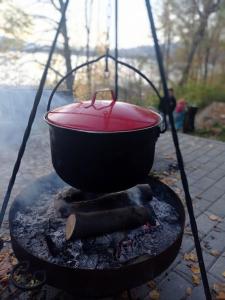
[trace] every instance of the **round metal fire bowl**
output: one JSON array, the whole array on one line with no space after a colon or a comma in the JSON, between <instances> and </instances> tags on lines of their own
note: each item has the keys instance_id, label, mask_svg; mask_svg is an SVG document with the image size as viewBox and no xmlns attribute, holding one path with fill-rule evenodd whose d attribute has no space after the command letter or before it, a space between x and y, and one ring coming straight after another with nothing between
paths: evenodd
<instances>
[{"instance_id":1,"label":"round metal fire bowl","mask_svg":"<svg viewBox=\"0 0 225 300\"><path fill-rule=\"evenodd\" d=\"M48 262L35 256L26 249L22 247L19 240L13 234L12 225L16 212L23 209L25 205L30 205L34 198L38 201L38 194L42 188L46 188L46 184L50 188L60 188L65 185L56 174L51 174L39 179L22 191L16 198L10 210L9 217L10 230L13 250L19 261L29 261L33 270L45 270L48 284L71 293L88 297L101 297L115 295L125 290L133 288L142 284L154 278L167 269L176 257L179 251L181 245L184 228L185 218L185 214L183 204L175 192L163 183L156 179L149 177L146 180L151 186L154 196L170 204L176 209L180 216L181 232L175 241L167 249L156 256L152 257L148 255L141 256L130 263L117 269L90 270L84 269L75 269L54 264ZM21 203L25 197L27 202L22 206Z\"/></svg>"}]
</instances>

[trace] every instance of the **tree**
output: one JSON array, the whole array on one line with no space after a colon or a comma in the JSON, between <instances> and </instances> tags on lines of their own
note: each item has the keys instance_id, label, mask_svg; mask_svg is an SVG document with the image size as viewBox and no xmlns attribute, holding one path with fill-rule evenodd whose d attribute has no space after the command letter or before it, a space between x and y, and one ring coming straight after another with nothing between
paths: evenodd
<instances>
[{"instance_id":1,"label":"tree","mask_svg":"<svg viewBox=\"0 0 225 300\"><path fill-rule=\"evenodd\" d=\"M215 1L208 0L204 0L200 1L196 0L192 0L193 4L197 12L198 16L198 23L197 30L195 31L191 41L191 45L188 54L185 66L184 67L182 77L180 81L180 85L182 86L183 85L187 82L192 63L197 50L201 42L204 38L208 23L209 17L219 9L220 1L221 0L213 0Z\"/></svg>"},{"instance_id":2,"label":"tree","mask_svg":"<svg viewBox=\"0 0 225 300\"><path fill-rule=\"evenodd\" d=\"M93 0L85 0L85 20L86 38L86 61L89 61L90 55L90 37L91 23L91 19L92 13L91 15L92 10ZM89 95L91 91L91 67L89 64L87 67L87 76L88 90Z\"/></svg>"},{"instance_id":3,"label":"tree","mask_svg":"<svg viewBox=\"0 0 225 300\"><path fill-rule=\"evenodd\" d=\"M71 53L71 49L70 49L68 33L66 17L65 19L64 17L61 31L61 34L63 38L63 56L65 61L66 69L66 73L68 73L72 70ZM51 3L54 8L61 14L63 13L63 9L65 4L65 0L50 0ZM72 94L73 89L74 75L72 75L66 78L66 86L69 92L70 91Z\"/></svg>"},{"instance_id":4,"label":"tree","mask_svg":"<svg viewBox=\"0 0 225 300\"><path fill-rule=\"evenodd\" d=\"M2 35L0 47L0 51L7 51L11 49L21 49L24 43L26 36L30 34L30 30L32 26L32 21L29 15L27 14L20 8L11 0L7 1L0 1L0 34Z\"/></svg>"},{"instance_id":5,"label":"tree","mask_svg":"<svg viewBox=\"0 0 225 300\"><path fill-rule=\"evenodd\" d=\"M171 5L170 0L166 0L163 2L162 13L160 19L162 25L161 30L163 30L163 48L162 46L163 52L162 50L163 58L165 63L166 79L169 80L170 59L170 57L171 47L173 35L173 21L171 18Z\"/></svg>"},{"instance_id":6,"label":"tree","mask_svg":"<svg viewBox=\"0 0 225 300\"><path fill-rule=\"evenodd\" d=\"M193 79L196 83L199 80L207 82L209 75L209 68L216 70L215 66L213 64L213 56L215 61L220 57L221 45L223 37L223 30L225 23L224 13L220 13L224 10L224 0L192 0L188 1L184 0L162 0L162 9L160 17L162 36L164 58L167 74L169 69L171 74L170 79L173 77L182 86L186 84L189 79ZM173 75L179 71L179 76L175 76Z\"/></svg>"}]
</instances>

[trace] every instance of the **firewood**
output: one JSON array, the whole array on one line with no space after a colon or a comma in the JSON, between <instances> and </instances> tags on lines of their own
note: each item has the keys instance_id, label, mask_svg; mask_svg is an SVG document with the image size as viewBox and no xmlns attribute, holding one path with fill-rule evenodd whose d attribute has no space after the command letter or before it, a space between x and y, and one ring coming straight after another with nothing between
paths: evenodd
<instances>
[{"instance_id":1,"label":"firewood","mask_svg":"<svg viewBox=\"0 0 225 300\"><path fill-rule=\"evenodd\" d=\"M66 239L69 240L78 238L82 238L93 237L101 235L118 231L122 231L138 227L147 223L153 226L157 225L156 224L156 219L154 211L151 207L140 206L128 207L130 206L122 208L102 211L88 212L79 212L71 214L67 220L66 227Z\"/></svg>"},{"instance_id":2,"label":"firewood","mask_svg":"<svg viewBox=\"0 0 225 300\"><path fill-rule=\"evenodd\" d=\"M69 196L70 198L69 203L58 197L57 201L58 201L57 209L61 213L61 217L68 217L71 213L75 212L90 212L102 210L102 211L130 206L137 206L144 205L152 200L152 192L151 187L147 184L140 184L127 190L109 194L106 194L98 197L91 200L84 200L78 201L77 192L76 193L76 199L73 203L73 194L69 190ZM64 193L65 198L67 193Z\"/></svg>"}]
</instances>

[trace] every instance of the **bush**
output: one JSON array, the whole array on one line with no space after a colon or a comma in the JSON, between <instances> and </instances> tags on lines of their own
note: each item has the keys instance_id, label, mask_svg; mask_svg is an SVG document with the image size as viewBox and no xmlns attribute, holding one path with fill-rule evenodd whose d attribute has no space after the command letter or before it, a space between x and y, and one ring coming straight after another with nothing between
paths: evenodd
<instances>
[{"instance_id":1,"label":"bush","mask_svg":"<svg viewBox=\"0 0 225 300\"><path fill-rule=\"evenodd\" d=\"M176 95L177 99L181 98L185 98L185 99L189 104L190 105L197 106L201 108L202 108L213 102L225 102L225 86L221 85L209 84L202 84L190 83L183 87L175 87Z\"/></svg>"}]
</instances>

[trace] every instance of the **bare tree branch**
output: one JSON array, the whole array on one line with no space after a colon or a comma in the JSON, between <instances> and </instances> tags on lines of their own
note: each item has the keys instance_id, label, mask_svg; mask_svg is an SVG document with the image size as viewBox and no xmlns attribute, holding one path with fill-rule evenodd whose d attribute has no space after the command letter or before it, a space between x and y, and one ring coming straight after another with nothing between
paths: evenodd
<instances>
[{"instance_id":1,"label":"bare tree branch","mask_svg":"<svg viewBox=\"0 0 225 300\"><path fill-rule=\"evenodd\" d=\"M207 13L209 14L213 13L218 10L219 7L221 2L222 1L218 0L214 2L213 0L211 4L211 1L209 1L208 10L207 8Z\"/></svg>"},{"instance_id":2,"label":"bare tree branch","mask_svg":"<svg viewBox=\"0 0 225 300\"><path fill-rule=\"evenodd\" d=\"M65 76L57 70L50 66L49 69L51 70L57 75L61 77ZM41 61L35 60L32 61L44 67L45 65L46 64L39 62Z\"/></svg>"},{"instance_id":3,"label":"bare tree branch","mask_svg":"<svg viewBox=\"0 0 225 300\"><path fill-rule=\"evenodd\" d=\"M59 6L56 5L54 0L50 0L50 1L56 10L61 11Z\"/></svg>"},{"instance_id":4,"label":"bare tree branch","mask_svg":"<svg viewBox=\"0 0 225 300\"><path fill-rule=\"evenodd\" d=\"M32 17L42 20L44 20L55 25L58 25L58 21L55 20L49 17L48 17L41 15L32 15Z\"/></svg>"},{"instance_id":5,"label":"bare tree branch","mask_svg":"<svg viewBox=\"0 0 225 300\"><path fill-rule=\"evenodd\" d=\"M193 0L193 3L196 9L196 10L198 13L200 17L201 18L203 14L202 13L200 9L199 1L197 0Z\"/></svg>"}]
</instances>

